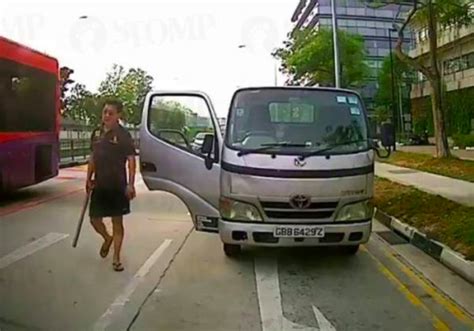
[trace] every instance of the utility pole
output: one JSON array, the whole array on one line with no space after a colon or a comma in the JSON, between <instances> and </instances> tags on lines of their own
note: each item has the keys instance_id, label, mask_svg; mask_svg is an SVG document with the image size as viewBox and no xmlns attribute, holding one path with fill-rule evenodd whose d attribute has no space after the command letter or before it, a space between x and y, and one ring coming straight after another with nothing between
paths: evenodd
<instances>
[{"instance_id":1,"label":"utility pole","mask_svg":"<svg viewBox=\"0 0 474 331\"><path fill-rule=\"evenodd\" d=\"M335 81L335 86L336 88L340 88L340 64L338 44L337 31L337 26L336 7L336 3L335 5L336 0L331 0L332 25L333 40L334 58Z\"/></svg>"},{"instance_id":2,"label":"utility pole","mask_svg":"<svg viewBox=\"0 0 474 331\"><path fill-rule=\"evenodd\" d=\"M394 136L396 136L396 132L397 122L399 121L396 120L397 116L395 96L394 92L395 86L395 78L394 71L392 46L392 42L391 33L393 29L388 29L389 43L390 57L391 79L391 87L392 109L392 123L394 127ZM394 151L396 151L396 142L393 147Z\"/></svg>"},{"instance_id":3,"label":"utility pole","mask_svg":"<svg viewBox=\"0 0 474 331\"><path fill-rule=\"evenodd\" d=\"M398 91L399 99L398 104L399 104L400 122L400 132L403 136L404 134L404 121L403 114L402 95L402 82L399 82L398 87Z\"/></svg>"}]
</instances>

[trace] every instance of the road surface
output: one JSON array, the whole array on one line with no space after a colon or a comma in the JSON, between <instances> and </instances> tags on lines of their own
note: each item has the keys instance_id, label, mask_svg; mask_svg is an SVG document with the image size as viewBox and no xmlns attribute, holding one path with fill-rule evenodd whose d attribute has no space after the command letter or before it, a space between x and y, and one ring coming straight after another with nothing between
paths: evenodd
<instances>
[{"instance_id":1,"label":"road surface","mask_svg":"<svg viewBox=\"0 0 474 331\"><path fill-rule=\"evenodd\" d=\"M194 232L186 207L175 197L163 192L148 192L142 182L137 183L138 197L132 204L133 213L125 219L126 235L124 246L124 273L113 272L111 254L105 260L99 257L100 240L86 221L77 248L72 248L71 243L83 199L84 167L61 170L59 177L37 186L20 191L0 204L0 330L249 330L473 330L473 317L405 264L388 243L376 235L354 256L347 256L334 249L246 249L239 259L228 259L224 255L217 235ZM458 291L469 293L473 285L465 284ZM388 239L396 245L396 238Z\"/></svg>"}]
</instances>

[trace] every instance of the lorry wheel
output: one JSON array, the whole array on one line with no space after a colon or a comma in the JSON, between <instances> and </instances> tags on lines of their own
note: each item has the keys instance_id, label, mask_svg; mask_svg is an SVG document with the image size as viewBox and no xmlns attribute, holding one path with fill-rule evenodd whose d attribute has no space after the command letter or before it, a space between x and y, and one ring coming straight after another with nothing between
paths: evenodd
<instances>
[{"instance_id":1,"label":"lorry wheel","mask_svg":"<svg viewBox=\"0 0 474 331\"><path fill-rule=\"evenodd\" d=\"M237 257L241 252L241 245L229 244L224 243L223 246L224 251L227 257Z\"/></svg>"},{"instance_id":2,"label":"lorry wheel","mask_svg":"<svg viewBox=\"0 0 474 331\"><path fill-rule=\"evenodd\" d=\"M355 255L358 251L359 249L359 245L351 245L349 246L343 246L341 247L344 254L351 255Z\"/></svg>"}]
</instances>

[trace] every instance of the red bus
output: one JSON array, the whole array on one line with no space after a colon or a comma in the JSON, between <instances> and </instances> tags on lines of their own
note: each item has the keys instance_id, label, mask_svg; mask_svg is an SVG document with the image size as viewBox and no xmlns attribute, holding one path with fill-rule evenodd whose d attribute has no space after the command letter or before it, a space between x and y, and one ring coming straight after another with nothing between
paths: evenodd
<instances>
[{"instance_id":1,"label":"red bus","mask_svg":"<svg viewBox=\"0 0 474 331\"><path fill-rule=\"evenodd\" d=\"M60 94L59 87L59 67L56 59L7 39L0 37L0 191L9 191L39 183L57 175L59 168Z\"/></svg>"}]
</instances>

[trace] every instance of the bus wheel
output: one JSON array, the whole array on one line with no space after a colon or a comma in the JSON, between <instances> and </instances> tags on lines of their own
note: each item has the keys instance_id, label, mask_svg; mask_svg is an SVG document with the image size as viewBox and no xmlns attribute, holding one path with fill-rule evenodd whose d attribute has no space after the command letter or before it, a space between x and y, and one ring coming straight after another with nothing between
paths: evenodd
<instances>
[{"instance_id":1,"label":"bus wheel","mask_svg":"<svg viewBox=\"0 0 474 331\"><path fill-rule=\"evenodd\" d=\"M224 251L227 257L237 257L241 252L241 245L229 244L224 243L223 246Z\"/></svg>"},{"instance_id":2,"label":"bus wheel","mask_svg":"<svg viewBox=\"0 0 474 331\"><path fill-rule=\"evenodd\" d=\"M359 245L351 245L349 246L342 246L341 248L343 253L349 255L354 255L358 252L359 248Z\"/></svg>"}]
</instances>

